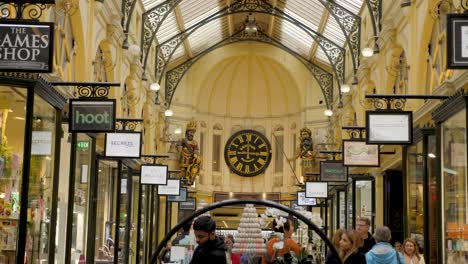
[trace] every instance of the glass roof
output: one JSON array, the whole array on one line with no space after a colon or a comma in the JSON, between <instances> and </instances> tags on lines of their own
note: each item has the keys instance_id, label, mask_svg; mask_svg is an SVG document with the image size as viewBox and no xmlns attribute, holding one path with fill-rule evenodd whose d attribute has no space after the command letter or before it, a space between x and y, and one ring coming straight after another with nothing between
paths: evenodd
<instances>
[{"instance_id":1,"label":"glass roof","mask_svg":"<svg viewBox=\"0 0 468 264\"><path fill-rule=\"evenodd\" d=\"M329 14L327 9L321 1L317 0L278 0L268 2L275 4L275 8L292 18L315 33L311 34L319 34L343 48L346 43L346 38L340 26L333 16ZM177 6L171 10L156 34L157 43L161 43L211 16L237 0L197 0L195 5L193 0L181 0ZM314 58L330 66L330 62L320 47L314 48L315 40L295 23L290 22L282 18L263 14L253 13L257 23L262 25L262 29L267 33L272 26L271 36L278 40L286 46L307 58ZM178 46L170 61L184 57L188 59L208 48L235 32L239 23L244 23L247 13L225 16L204 24L187 37L183 45ZM336 3L354 14L359 15L365 0L335 0ZM141 0L147 11L164 3L168 0Z\"/></svg>"}]
</instances>

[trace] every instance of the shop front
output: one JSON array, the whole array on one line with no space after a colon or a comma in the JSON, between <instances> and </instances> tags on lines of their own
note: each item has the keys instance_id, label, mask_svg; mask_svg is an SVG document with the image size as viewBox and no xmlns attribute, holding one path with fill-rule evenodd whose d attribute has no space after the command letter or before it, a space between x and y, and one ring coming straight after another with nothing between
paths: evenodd
<instances>
[{"instance_id":1,"label":"shop front","mask_svg":"<svg viewBox=\"0 0 468 264\"><path fill-rule=\"evenodd\" d=\"M440 195L441 199L437 199L440 203L440 223L437 234L430 234L440 238L441 260L439 263L466 263L468 256L468 205L467 200L468 196L467 157L468 150L467 135L467 112L468 96L464 92L457 95L449 99L435 111L433 117L437 124L438 135L440 139L438 144L440 151L440 170L441 174L440 181L441 191Z\"/></svg>"},{"instance_id":2,"label":"shop front","mask_svg":"<svg viewBox=\"0 0 468 264\"><path fill-rule=\"evenodd\" d=\"M370 218L371 224L369 228L369 232L373 233L375 225L375 181L374 177L365 175L356 175L349 175L349 182L346 187L346 215L347 217L346 222L347 224L346 229L355 228L356 220L361 217Z\"/></svg>"},{"instance_id":3,"label":"shop front","mask_svg":"<svg viewBox=\"0 0 468 264\"><path fill-rule=\"evenodd\" d=\"M404 160L405 172L404 176L405 182L405 216L404 237L413 239L417 241L418 245L424 253L426 259L430 263L437 263L439 255L438 251L437 230L440 225L438 221L439 209L438 204L439 196L437 190L437 180L439 176L437 163L440 161L438 156L436 147L437 139L435 128L431 127L423 128L416 127L413 131L413 137L414 143L404 148Z\"/></svg>"},{"instance_id":4,"label":"shop front","mask_svg":"<svg viewBox=\"0 0 468 264\"><path fill-rule=\"evenodd\" d=\"M0 149L0 219L1 236L0 251L0 263L7 263L18 262L18 259L24 259L26 263L54 262L56 226L57 220L58 166L60 156L61 118L66 99L57 92L51 85L36 74L22 74L25 78L10 77L18 74L4 74L5 77L0 77L1 138Z\"/></svg>"}]
</instances>

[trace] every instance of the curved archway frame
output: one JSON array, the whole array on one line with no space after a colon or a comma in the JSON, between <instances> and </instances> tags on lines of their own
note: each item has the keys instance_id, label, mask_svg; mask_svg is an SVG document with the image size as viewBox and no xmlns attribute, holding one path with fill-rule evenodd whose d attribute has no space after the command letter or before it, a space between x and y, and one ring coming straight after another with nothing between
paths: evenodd
<instances>
[{"instance_id":1,"label":"curved archway frame","mask_svg":"<svg viewBox=\"0 0 468 264\"><path fill-rule=\"evenodd\" d=\"M338 253L334 247L332 243L322 231L317 226L304 216L288 207L271 201L265 200L258 200L248 199L244 200L234 199L232 200L227 200L213 204L196 211L192 215L187 217L180 222L173 228L170 231L162 240L157 246L155 251L152 255L150 260L150 264L155 264L158 256L166 244L173 235L187 223L202 214L211 210L227 206L243 204L251 204L262 205L275 208L288 213L292 215L308 225L308 228L316 232L329 248L333 254L338 255ZM338 263L342 263L341 258Z\"/></svg>"},{"instance_id":2,"label":"curved archway frame","mask_svg":"<svg viewBox=\"0 0 468 264\"><path fill-rule=\"evenodd\" d=\"M324 5L340 26L346 38L348 44L351 50L353 65L355 74L359 65L360 39L361 22L360 17L343 7L332 1L319 0ZM150 47L155 38L157 32L164 20L174 7L178 5L183 0L168 0L143 14L142 29L142 56L144 73L146 68ZM307 32L313 38L321 37L326 43L320 43L323 41L317 41L322 48L335 44L333 42L325 38L318 33L307 27L290 16L283 11L275 7L270 4L260 0L241 0L221 10L223 10L242 5L247 7L244 12L258 12L254 9L263 8L264 13L287 19L292 23L297 25L304 30L307 29L312 32ZM344 64L345 52L343 48L342 57L343 62L340 64L330 61L334 68L338 68L334 72L342 72L342 74L337 74L338 83L344 83ZM157 60L156 67L159 72L155 78L160 82L163 70L158 69L159 62ZM336 56L336 52L328 52L324 49L327 57L331 57ZM199 23L207 23L206 19Z\"/></svg>"},{"instance_id":3,"label":"curved archway frame","mask_svg":"<svg viewBox=\"0 0 468 264\"><path fill-rule=\"evenodd\" d=\"M246 34L242 28L229 37L222 40L201 52L194 57L180 64L166 72L165 93L165 100L169 107L176 90L180 81L183 77L196 62L209 53L221 47L239 42L248 41L254 41L271 45L279 48L287 52L292 55L302 63L312 74L318 83L322 91L327 108L330 108L333 102L333 75L322 68L309 61L296 52L290 49L281 43L260 30L255 34Z\"/></svg>"}]
</instances>

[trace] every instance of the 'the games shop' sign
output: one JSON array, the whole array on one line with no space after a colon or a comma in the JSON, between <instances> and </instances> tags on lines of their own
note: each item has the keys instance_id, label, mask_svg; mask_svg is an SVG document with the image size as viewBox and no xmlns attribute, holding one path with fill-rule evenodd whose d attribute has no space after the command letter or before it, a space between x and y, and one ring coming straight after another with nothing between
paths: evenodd
<instances>
[{"instance_id":1,"label":"'the games shop' sign","mask_svg":"<svg viewBox=\"0 0 468 264\"><path fill-rule=\"evenodd\" d=\"M21 21L6 21L4 20L0 22L0 71L36 72L52 72L53 41L54 23L48 23Z\"/></svg>"}]
</instances>

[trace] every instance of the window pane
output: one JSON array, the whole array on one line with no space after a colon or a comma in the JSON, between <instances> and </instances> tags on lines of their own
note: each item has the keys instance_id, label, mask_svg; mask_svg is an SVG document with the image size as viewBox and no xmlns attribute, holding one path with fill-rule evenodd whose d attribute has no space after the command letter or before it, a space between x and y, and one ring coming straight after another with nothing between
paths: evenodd
<instances>
[{"instance_id":1,"label":"window pane","mask_svg":"<svg viewBox=\"0 0 468 264\"><path fill-rule=\"evenodd\" d=\"M0 238L2 242L0 248L0 263L16 263L15 259L16 251L19 214L19 207L21 184L21 177L23 162L26 103L26 89L4 86L0 86L0 126L1 130L0 145L0 203L4 209L1 215L2 220L0 223Z\"/></svg>"},{"instance_id":2,"label":"window pane","mask_svg":"<svg viewBox=\"0 0 468 264\"><path fill-rule=\"evenodd\" d=\"M53 183L54 161L55 157L54 152L55 148L56 126L56 110L43 99L36 94L34 100L31 157L31 165L29 178L28 205L28 222L26 252L26 263L40 263L47 261L49 253L50 233L51 210Z\"/></svg>"},{"instance_id":3,"label":"window pane","mask_svg":"<svg viewBox=\"0 0 468 264\"><path fill-rule=\"evenodd\" d=\"M467 185L467 162L466 117L466 108L444 122L442 126L442 140L444 148L442 159L443 172L442 181L443 202L442 209L443 218L442 223L445 223L444 231L445 259L446 263L463 263L458 261L468 259L468 251L463 251L464 245L468 240L468 236L466 230L468 230L467 203L468 194Z\"/></svg>"},{"instance_id":4,"label":"window pane","mask_svg":"<svg viewBox=\"0 0 468 264\"><path fill-rule=\"evenodd\" d=\"M407 181L406 185L407 189L407 197L408 232L410 237L416 240L422 248L424 245L424 222L423 181L423 169L424 171L423 162L424 159L423 154L423 144L421 140L417 145L411 146L408 150L408 156Z\"/></svg>"}]
</instances>

